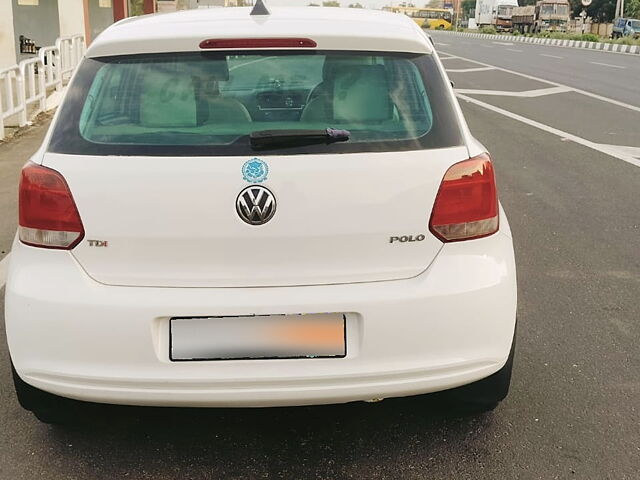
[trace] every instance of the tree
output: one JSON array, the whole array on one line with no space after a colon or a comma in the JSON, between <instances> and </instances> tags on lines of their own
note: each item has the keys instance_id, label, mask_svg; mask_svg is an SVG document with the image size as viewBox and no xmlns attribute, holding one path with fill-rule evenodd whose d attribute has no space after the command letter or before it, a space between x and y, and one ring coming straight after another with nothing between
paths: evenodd
<instances>
[{"instance_id":1,"label":"tree","mask_svg":"<svg viewBox=\"0 0 640 480\"><path fill-rule=\"evenodd\" d=\"M131 0L129 3L129 16L137 16L142 15L144 14L143 7L143 0Z\"/></svg>"},{"instance_id":2,"label":"tree","mask_svg":"<svg viewBox=\"0 0 640 480\"><path fill-rule=\"evenodd\" d=\"M467 19L470 15L470 11L474 9L475 8L476 0L462 0L462 5L461 3L463 15Z\"/></svg>"},{"instance_id":3,"label":"tree","mask_svg":"<svg viewBox=\"0 0 640 480\"><path fill-rule=\"evenodd\" d=\"M364 8L362 4L358 3L353 3L348 5L349 8Z\"/></svg>"},{"instance_id":4,"label":"tree","mask_svg":"<svg viewBox=\"0 0 640 480\"><path fill-rule=\"evenodd\" d=\"M339 1L335 0L325 0L327 1L323 1L323 6L326 7L340 7L341 5Z\"/></svg>"},{"instance_id":5,"label":"tree","mask_svg":"<svg viewBox=\"0 0 640 480\"><path fill-rule=\"evenodd\" d=\"M616 0L593 0L593 2L590 6L586 8L587 15L597 22L611 22L614 18L615 12ZM584 8L579 0L570 0L571 6L574 16L578 16L582 10Z\"/></svg>"},{"instance_id":6,"label":"tree","mask_svg":"<svg viewBox=\"0 0 640 480\"><path fill-rule=\"evenodd\" d=\"M625 0L625 16L632 18L640 19L640 0Z\"/></svg>"}]
</instances>

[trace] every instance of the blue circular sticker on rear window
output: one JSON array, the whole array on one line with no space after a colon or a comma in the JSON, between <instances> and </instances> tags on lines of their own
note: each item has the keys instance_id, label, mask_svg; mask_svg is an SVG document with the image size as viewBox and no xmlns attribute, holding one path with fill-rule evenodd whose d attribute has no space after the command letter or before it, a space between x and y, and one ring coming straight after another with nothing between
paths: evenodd
<instances>
[{"instance_id":1,"label":"blue circular sticker on rear window","mask_svg":"<svg viewBox=\"0 0 640 480\"><path fill-rule=\"evenodd\" d=\"M267 177L269 170L268 165L263 161L257 158L254 158L246 162L245 162L242 168L242 172L244 180L253 183L259 183L265 181Z\"/></svg>"}]
</instances>

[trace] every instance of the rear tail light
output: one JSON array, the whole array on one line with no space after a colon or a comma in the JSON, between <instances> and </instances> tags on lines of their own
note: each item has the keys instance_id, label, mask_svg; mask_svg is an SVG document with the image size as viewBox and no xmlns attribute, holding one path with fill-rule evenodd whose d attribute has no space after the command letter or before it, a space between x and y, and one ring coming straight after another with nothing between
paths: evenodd
<instances>
[{"instance_id":1,"label":"rear tail light","mask_svg":"<svg viewBox=\"0 0 640 480\"><path fill-rule=\"evenodd\" d=\"M483 154L451 166L445 174L439 189L431 216L429 228L434 235L444 242L449 242L465 240L483 237L493 234L498 230L499 220L497 192L492 163L488 154Z\"/></svg>"},{"instance_id":2,"label":"rear tail light","mask_svg":"<svg viewBox=\"0 0 640 480\"><path fill-rule=\"evenodd\" d=\"M84 235L84 229L71 192L63 176L58 172L49 168L34 164L28 164L22 171L19 193L19 238L25 244L38 247L61 249L71 249L81 241Z\"/></svg>"}]
</instances>

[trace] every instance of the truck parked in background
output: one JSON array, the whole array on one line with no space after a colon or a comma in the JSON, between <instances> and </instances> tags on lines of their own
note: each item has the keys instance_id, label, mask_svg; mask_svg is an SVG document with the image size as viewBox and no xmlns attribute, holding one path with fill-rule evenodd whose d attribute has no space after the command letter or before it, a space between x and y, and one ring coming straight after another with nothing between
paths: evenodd
<instances>
[{"instance_id":1,"label":"truck parked in background","mask_svg":"<svg viewBox=\"0 0 640 480\"><path fill-rule=\"evenodd\" d=\"M512 22L513 30L522 33L529 33L533 31L533 26L535 22L535 5L527 5L529 6L514 7L512 14Z\"/></svg>"},{"instance_id":2,"label":"truck parked in background","mask_svg":"<svg viewBox=\"0 0 640 480\"><path fill-rule=\"evenodd\" d=\"M476 0L475 17L475 21L478 28L492 26L498 31L510 31L512 28L512 22L511 20L513 8L518 6L517 0Z\"/></svg>"},{"instance_id":3,"label":"truck parked in background","mask_svg":"<svg viewBox=\"0 0 640 480\"><path fill-rule=\"evenodd\" d=\"M512 14L512 19L513 29L523 33L539 33L543 31L566 32L569 19L570 4L568 0L539 0L535 6L514 7Z\"/></svg>"},{"instance_id":4,"label":"truck parked in background","mask_svg":"<svg viewBox=\"0 0 640 480\"><path fill-rule=\"evenodd\" d=\"M614 21L612 36L614 38L620 38L624 36L629 36L633 38L640 38L640 20L636 19L624 18L619 18Z\"/></svg>"}]
</instances>

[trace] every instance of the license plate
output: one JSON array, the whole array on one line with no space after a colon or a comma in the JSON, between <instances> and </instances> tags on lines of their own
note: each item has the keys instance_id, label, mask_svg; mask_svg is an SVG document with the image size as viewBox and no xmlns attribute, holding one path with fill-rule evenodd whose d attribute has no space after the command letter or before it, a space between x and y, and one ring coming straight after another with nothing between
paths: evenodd
<instances>
[{"instance_id":1,"label":"license plate","mask_svg":"<svg viewBox=\"0 0 640 480\"><path fill-rule=\"evenodd\" d=\"M320 314L225 317L172 318L170 322L170 360L175 361L249 359L307 358L346 357L345 318L343 314L327 314Z\"/></svg>"}]
</instances>

